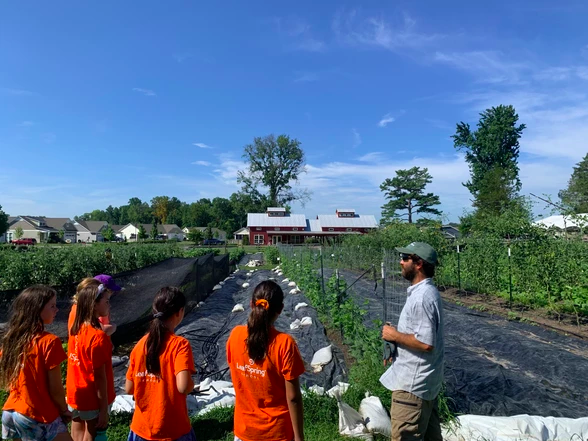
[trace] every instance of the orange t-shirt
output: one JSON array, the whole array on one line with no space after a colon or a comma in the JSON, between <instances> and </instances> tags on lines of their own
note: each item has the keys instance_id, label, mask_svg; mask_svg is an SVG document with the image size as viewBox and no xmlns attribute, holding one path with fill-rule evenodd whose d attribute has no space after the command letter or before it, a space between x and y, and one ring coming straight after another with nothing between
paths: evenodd
<instances>
[{"instance_id":1,"label":"orange t-shirt","mask_svg":"<svg viewBox=\"0 0 588 441\"><path fill-rule=\"evenodd\" d=\"M94 370L104 366L106 370L108 404L113 403L115 396L112 362L112 344L110 338L101 330L86 324L81 327L77 335L70 335L68 342L68 366L66 386L67 390L67 401L69 405L80 411L98 410L99 406L95 384Z\"/></svg>"},{"instance_id":2,"label":"orange t-shirt","mask_svg":"<svg viewBox=\"0 0 588 441\"><path fill-rule=\"evenodd\" d=\"M59 409L52 399L49 392L48 371L59 366L67 357L61 343L60 339L56 336L47 332L43 333L33 340L30 352L21 368L18 378L11 388L9 396L3 407L3 410L13 410L41 423L51 423L60 416Z\"/></svg>"},{"instance_id":3,"label":"orange t-shirt","mask_svg":"<svg viewBox=\"0 0 588 441\"><path fill-rule=\"evenodd\" d=\"M126 379L134 383L135 409L130 429L136 434L142 438L153 440L173 441L190 432L191 427L188 415L186 396L178 392L176 384L176 376L179 372L187 370L193 375L196 371L190 343L184 338L170 333L163 342L159 358L161 370L159 377L148 373L146 367L146 344L148 335L144 336L137 344L131 353Z\"/></svg>"},{"instance_id":4,"label":"orange t-shirt","mask_svg":"<svg viewBox=\"0 0 588 441\"><path fill-rule=\"evenodd\" d=\"M68 319L68 336L70 335L70 331L73 324L75 320L75 317L77 309L77 304L73 303L72 306ZM99 317L99 320L102 325L109 324L110 322L110 317L108 316L106 317Z\"/></svg>"},{"instance_id":5,"label":"orange t-shirt","mask_svg":"<svg viewBox=\"0 0 588 441\"><path fill-rule=\"evenodd\" d=\"M287 403L285 380L293 380L299 377L305 370L304 363L300 355L296 342L292 336L278 331L272 327L270 333L270 341L267 355L263 361L257 362L249 358L247 351L246 340L248 333L246 326L238 326L233 329L227 343L227 358L236 394L236 401L234 419L234 435L245 441L255 441L261 439L269 439L277 441L291 441L294 437L294 433Z\"/></svg>"}]
</instances>

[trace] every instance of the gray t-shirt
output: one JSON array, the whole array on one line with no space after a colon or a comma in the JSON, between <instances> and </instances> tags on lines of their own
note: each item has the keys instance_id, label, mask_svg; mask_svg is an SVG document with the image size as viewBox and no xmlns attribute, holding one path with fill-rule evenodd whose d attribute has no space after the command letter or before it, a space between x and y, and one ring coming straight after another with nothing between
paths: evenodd
<instances>
[{"instance_id":1,"label":"gray t-shirt","mask_svg":"<svg viewBox=\"0 0 588 441\"><path fill-rule=\"evenodd\" d=\"M398 346L398 355L392 366L380 377L380 382L389 390L402 390L413 394L425 400L432 400L436 398L441 388L443 379L444 341L443 313L442 302L439 292L430 279L426 279L410 287L409 286L407 300L401 312L397 328L399 332L406 334L412 334L422 343L433 346L433 350L429 352L418 351Z\"/></svg>"}]
</instances>

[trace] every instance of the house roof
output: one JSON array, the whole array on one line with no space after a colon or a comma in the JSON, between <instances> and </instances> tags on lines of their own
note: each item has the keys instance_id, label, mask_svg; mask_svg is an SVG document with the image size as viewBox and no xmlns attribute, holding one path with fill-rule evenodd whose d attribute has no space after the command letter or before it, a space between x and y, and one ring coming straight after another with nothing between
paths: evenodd
<instances>
[{"instance_id":1,"label":"house roof","mask_svg":"<svg viewBox=\"0 0 588 441\"><path fill-rule=\"evenodd\" d=\"M319 220L315 219L311 220L307 220L307 230L313 232L320 232L322 229Z\"/></svg>"},{"instance_id":2,"label":"house roof","mask_svg":"<svg viewBox=\"0 0 588 441\"><path fill-rule=\"evenodd\" d=\"M56 232L56 230L49 226L41 226L37 224L43 221L44 223L44 219L40 217L26 216L18 216L14 222L10 226L11 231L19 226L24 229L28 231L28 228L23 228L27 225L31 227L35 230L46 232ZM17 225L21 223L22 221L23 225Z\"/></svg>"},{"instance_id":3,"label":"house roof","mask_svg":"<svg viewBox=\"0 0 588 441\"><path fill-rule=\"evenodd\" d=\"M378 225L374 216L372 215L361 215L356 214L354 217L342 218L335 215L318 215L318 221L320 222L320 226L324 228L333 227L344 227L367 228L377 228Z\"/></svg>"},{"instance_id":4,"label":"house roof","mask_svg":"<svg viewBox=\"0 0 588 441\"><path fill-rule=\"evenodd\" d=\"M158 231L163 231L164 234L180 234L184 232L175 224L161 224L163 225L158 225Z\"/></svg>"},{"instance_id":5,"label":"house roof","mask_svg":"<svg viewBox=\"0 0 588 441\"><path fill-rule=\"evenodd\" d=\"M77 230L71 219L67 218L49 218L45 217L44 220L47 226L57 230L71 231L73 232Z\"/></svg>"},{"instance_id":6,"label":"house roof","mask_svg":"<svg viewBox=\"0 0 588 441\"><path fill-rule=\"evenodd\" d=\"M286 208L282 207L268 207L267 209L268 213L269 211L276 212L286 212Z\"/></svg>"},{"instance_id":7,"label":"house roof","mask_svg":"<svg viewBox=\"0 0 588 441\"><path fill-rule=\"evenodd\" d=\"M109 226L116 232L120 232L120 230L121 230L127 225L113 225L115 224Z\"/></svg>"},{"instance_id":8,"label":"house roof","mask_svg":"<svg viewBox=\"0 0 588 441\"><path fill-rule=\"evenodd\" d=\"M452 225L442 225L441 229L443 234L446 238L452 239L456 239L461 237L461 234L459 230L456 226Z\"/></svg>"},{"instance_id":9,"label":"house roof","mask_svg":"<svg viewBox=\"0 0 588 441\"><path fill-rule=\"evenodd\" d=\"M267 215L267 213L248 213L247 222L247 227L299 227L306 228L306 218L304 214L287 214L284 216L278 216L272 217Z\"/></svg>"},{"instance_id":10,"label":"house roof","mask_svg":"<svg viewBox=\"0 0 588 441\"><path fill-rule=\"evenodd\" d=\"M572 229L583 228L588 226L588 213L583 213L572 216L556 215L535 221L533 224L538 226L542 226L546 228L550 228L552 227L562 229Z\"/></svg>"},{"instance_id":11,"label":"house roof","mask_svg":"<svg viewBox=\"0 0 588 441\"><path fill-rule=\"evenodd\" d=\"M338 208L340 209L336 209L336 212L341 213L355 213L355 209L344 209Z\"/></svg>"},{"instance_id":12,"label":"house roof","mask_svg":"<svg viewBox=\"0 0 588 441\"><path fill-rule=\"evenodd\" d=\"M107 225L107 221L78 221L78 224L82 225L84 228L93 233L95 233L99 232Z\"/></svg>"},{"instance_id":13,"label":"house roof","mask_svg":"<svg viewBox=\"0 0 588 441\"><path fill-rule=\"evenodd\" d=\"M245 227L243 227L233 233L235 235L242 235L249 234L249 228Z\"/></svg>"}]
</instances>

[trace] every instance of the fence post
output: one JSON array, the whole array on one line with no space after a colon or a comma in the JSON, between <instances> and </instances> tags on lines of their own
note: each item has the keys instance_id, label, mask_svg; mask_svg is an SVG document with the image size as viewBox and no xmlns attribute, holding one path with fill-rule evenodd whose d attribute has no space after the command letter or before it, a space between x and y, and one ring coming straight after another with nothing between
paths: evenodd
<instances>
[{"instance_id":1,"label":"fence post","mask_svg":"<svg viewBox=\"0 0 588 441\"><path fill-rule=\"evenodd\" d=\"M341 306L341 296L339 280L340 277L339 272L339 268L336 268L336 287L337 307L338 311L336 312L337 316L338 317L339 317ZM343 323L340 321L339 325L341 338L343 339L344 335L343 328Z\"/></svg>"},{"instance_id":2,"label":"fence post","mask_svg":"<svg viewBox=\"0 0 588 441\"><path fill-rule=\"evenodd\" d=\"M321 282L323 298L324 300L325 294L324 275L323 255L323 253L322 244L320 247L320 254L321 274Z\"/></svg>"},{"instance_id":3,"label":"fence post","mask_svg":"<svg viewBox=\"0 0 588 441\"><path fill-rule=\"evenodd\" d=\"M512 277L511 256L511 252L510 243L508 246L508 258L509 278L509 290L510 308L512 309L513 300L512 287Z\"/></svg>"},{"instance_id":4,"label":"fence post","mask_svg":"<svg viewBox=\"0 0 588 441\"><path fill-rule=\"evenodd\" d=\"M382 281L383 303L383 324L385 324L388 316L387 313L387 309L386 286L386 270L385 265L386 257L386 253L384 250L384 258L382 262L381 263L381 277Z\"/></svg>"},{"instance_id":5,"label":"fence post","mask_svg":"<svg viewBox=\"0 0 588 441\"><path fill-rule=\"evenodd\" d=\"M462 292L461 291L461 278L460 259L460 246L458 243L457 248L457 263L458 283L458 293Z\"/></svg>"}]
</instances>

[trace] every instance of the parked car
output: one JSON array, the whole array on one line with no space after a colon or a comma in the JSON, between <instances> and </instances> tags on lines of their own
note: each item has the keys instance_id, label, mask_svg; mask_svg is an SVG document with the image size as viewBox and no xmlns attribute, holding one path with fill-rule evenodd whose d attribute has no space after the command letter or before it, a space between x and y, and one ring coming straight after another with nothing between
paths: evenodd
<instances>
[{"instance_id":1,"label":"parked car","mask_svg":"<svg viewBox=\"0 0 588 441\"><path fill-rule=\"evenodd\" d=\"M16 239L11 241L12 244L19 245L34 245L37 243L36 239L32 238L22 238L20 239Z\"/></svg>"},{"instance_id":2,"label":"parked car","mask_svg":"<svg viewBox=\"0 0 588 441\"><path fill-rule=\"evenodd\" d=\"M203 241L203 245L224 245L225 241L223 240L212 238L214 239L206 239Z\"/></svg>"}]
</instances>

